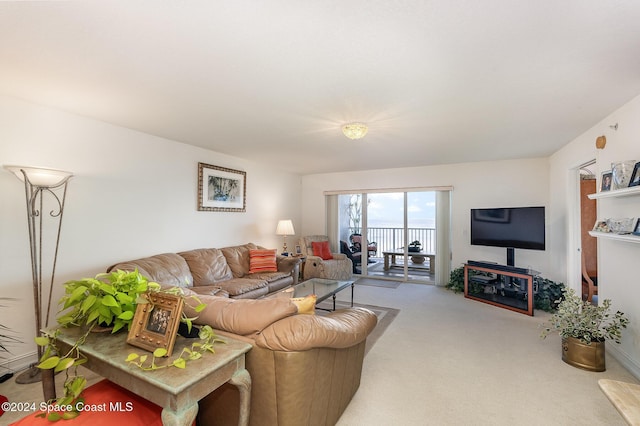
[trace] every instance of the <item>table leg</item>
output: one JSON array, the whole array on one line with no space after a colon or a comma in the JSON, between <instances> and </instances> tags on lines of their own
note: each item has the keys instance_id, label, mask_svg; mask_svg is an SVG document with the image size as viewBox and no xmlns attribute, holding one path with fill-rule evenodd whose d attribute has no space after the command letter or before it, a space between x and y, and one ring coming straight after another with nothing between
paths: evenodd
<instances>
[{"instance_id":1,"label":"table leg","mask_svg":"<svg viewBox=\"0 0 640 426\"><path fill-rule=\"evenodd\" d=\"M351 307L353 307L354 294L355 282L354 280L351 285Z\"/></svg>"},{"instance_id":2,"label":"table leg","mask_svg":"<svg viewBox=\"0 0 640 426\"><path fill-rule=\"evenodd\" d=\"M239 426L245 426L249 424L250 407L251 389L251 378L248 371L244 368L236 371L229 382L231 384L238 388L240 395L240 405Z\"/></svg>"},{"instance_id":3,"label":"table leg","mask_svg":"<svg viewBox=\"0 0 640 426\"><path fill-rule=\"evenodd\" d=\"M193 404L178 412L172 410L168 407L163 408L161 415L162 422L163 426L191 426L196 417L198 410L198 404L196 400Z\"/></svg>"},{"instance_id":4,"label":"table leg","mask_svg":"<svg viewBox=\"0 0 640 426\"><path fill-rule=\"evenodd\" d=\"M384 269L385 271L389 270L389 254L384 254Z\"/></svg>"}]
</instances>

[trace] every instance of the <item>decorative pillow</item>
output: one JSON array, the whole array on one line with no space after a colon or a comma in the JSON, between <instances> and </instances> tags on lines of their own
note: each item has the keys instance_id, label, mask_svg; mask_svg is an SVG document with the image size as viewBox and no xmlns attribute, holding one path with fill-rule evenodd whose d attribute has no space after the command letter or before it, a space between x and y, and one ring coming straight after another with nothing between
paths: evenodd
<instances>
[{"instance_id":1,"label":"decorative pillow","mask_svg":"<svg viewBox=\"0 0 640 426\"><path fill-rule=\"evenodd\" d=\"M317 296L314 294L304 297L295 298L291 298L291 301L297 306L298 310L298 314L306 314L315 315L315 308Z\"/></svg>"},{"instance_id":2,"label":"decorative pillow","mask_svg":"<svg viewBox=\"0 0 640 426\"><path fill-rule=\"evenodd\" d=\"M319 256L324 260L328 260L333 259L329 246L329 241L323 241L321 242L312 242L312 247L314 256Z\"/></svg>"},{"instance_id":3,"label":"decorative pillow","mask_svg":"<svg viewBox=\"0 0 640 426\"><path fill-rule=\"evenodd\" d=\"M250 249L250 274L262 272L277 272L276 255L276 249Z\"/></svg>"}]
</instances>

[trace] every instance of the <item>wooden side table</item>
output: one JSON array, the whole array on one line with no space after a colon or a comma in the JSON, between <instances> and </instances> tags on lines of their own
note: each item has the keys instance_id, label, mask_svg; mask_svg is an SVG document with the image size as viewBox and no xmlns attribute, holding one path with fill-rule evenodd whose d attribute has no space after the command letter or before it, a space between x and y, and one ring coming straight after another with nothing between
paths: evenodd
<instances>
[{"instance_id":1,"label":"wooden side table","mask_svg":"<svg viewBox=\"0 0 640 426\"><path fill-rule=\"evenodd\" d=\"M186 369L170 368L148 371L144 371L124 361L131 352L141 353L142 350L126 343L126 333L107 334L101 333L91 333L84 344L80 346L80 351L89 359L85 366L96 373L162 407L162 423L167 426L181 426L191 425L198 412L198 401L228 382L238 387L240 394L240 425L247 425L249 419L251 384L251 378L245 367L245 355L251 348L250 344L225 337L226 344L215 344L215 354L205 353L202 358L188 363ZM69 348L83 332L78 328L62 329L58 339L61 349ZM174 356L180 353L184 347L190 346L194 339L188 339L178 336L173 351ZM159 365L174 357L156 362Z\"/></svg>"}]
</instances>

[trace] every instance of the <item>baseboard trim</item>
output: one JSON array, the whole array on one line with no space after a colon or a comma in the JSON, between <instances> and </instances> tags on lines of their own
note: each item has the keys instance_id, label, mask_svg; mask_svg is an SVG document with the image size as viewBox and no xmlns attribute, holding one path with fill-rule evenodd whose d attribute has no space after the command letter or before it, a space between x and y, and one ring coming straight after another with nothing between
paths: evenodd
<instances>
[{"instance_id":1,"label":"baseboard trim","mask_svg":"<svg viewBox=\"0 0 640 426\"><path fill-rule=\"evenodd\" d=\"M607 351L631 373L636 379L640 380L640 365L638 364L623 351L615 344L606 344Z\"/></svg>"},{"instance_id":2,"label":"baseboard trim","mask_svg":"<svg viewBox=\"0 0 640 426\"><path fill-rule=\"evenodd\" d=\"M0 371L4 371L6 370L13 373L24 370L29 367L33 364L37 362L37 351L33 351L11 358L3 360L0 364Z\"/></svg>"}]
</instances>

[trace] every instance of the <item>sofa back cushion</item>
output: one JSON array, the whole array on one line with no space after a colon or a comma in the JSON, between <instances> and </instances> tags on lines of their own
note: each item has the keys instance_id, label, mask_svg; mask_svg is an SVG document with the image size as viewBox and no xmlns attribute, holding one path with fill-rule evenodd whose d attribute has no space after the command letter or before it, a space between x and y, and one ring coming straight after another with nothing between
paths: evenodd
<instances>
[{"instance_id":1,"label":"sofa back cushion","mask_svg":"<svg viewBox=\"0 0 640 426\"><path fill-rule=\"evenodd\" d=\"M173 253L166 253L145 258L118 263L108 268L107 272L114 270L134 271L137 268L140 273L147 278L164 286L173 287L191 287L193 284L193 279L188 265L184 258L177 254Z\"/></svg>"},{"instance_id":2,"label":"sofa back cushion","mask_svg":"<svg viewBox=\"0 0 640 426\"><path fill-rule=\"evenodd\" d=\"M241 278L248 274L250 269L250 250L259 248L254 243L248 243L243 245L226 247L221 249L222 252L225 257L230 268L235 278Z\"/></svg>"},{"instance_id":3,"label":"sofa back cushion","mask_svg":"<svg viewBox=\"0 0 640 426\"><path fill-rule=\"evenodd\" d=\"M206 286L213 285L220 282L232 279L233 275L224 255L220 249L212 248L207 249L199 249L178 253L187 263L193 277L193 282L194 286Z\"/></svg>"}]
</instances>

